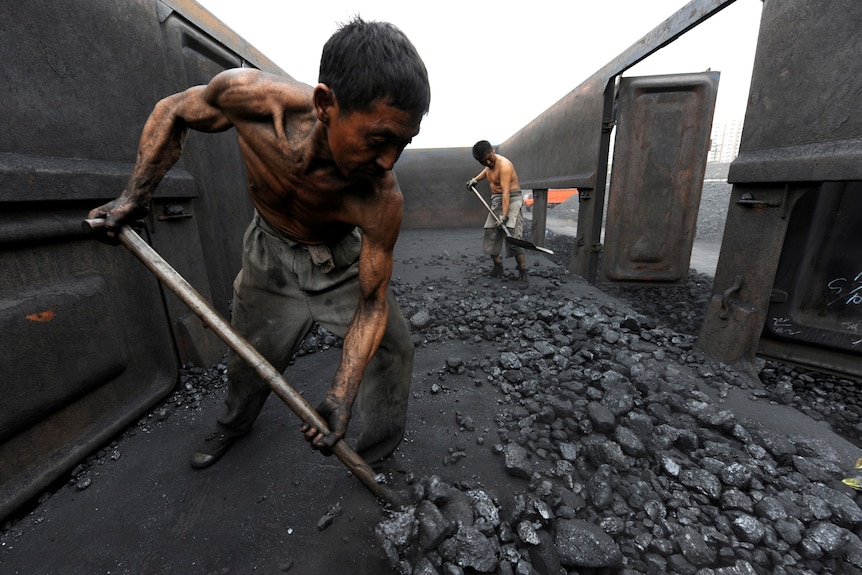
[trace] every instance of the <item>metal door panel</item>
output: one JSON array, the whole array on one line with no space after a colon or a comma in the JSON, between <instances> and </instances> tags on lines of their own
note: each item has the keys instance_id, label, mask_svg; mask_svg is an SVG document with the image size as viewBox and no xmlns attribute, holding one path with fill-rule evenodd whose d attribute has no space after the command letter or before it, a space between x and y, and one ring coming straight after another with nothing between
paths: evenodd
<instances>
[{"instance_id":1,"label":"metal door panel","mask_svg":"<svg viewBox=\"0 0 862 575\"><path fill-rule=\"evenodd\" d=\"M687 279L691 252L694 239L719 76L717 72L648 77L624 78L619 87L616 137L609 194L602 262L602 280L608 282L661 282L667 284L684 284Z\"/></svg>"}]
</instances>

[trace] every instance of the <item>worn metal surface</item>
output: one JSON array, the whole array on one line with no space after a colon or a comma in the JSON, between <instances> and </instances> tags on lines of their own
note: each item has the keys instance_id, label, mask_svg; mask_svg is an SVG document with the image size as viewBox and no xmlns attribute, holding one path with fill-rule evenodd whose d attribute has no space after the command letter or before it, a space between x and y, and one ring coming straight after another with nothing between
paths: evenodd
<instances>
[{"instance_id":1,"label":"worn metal surface","mask_svg":"<svg viewBox=\"0 0 862 575\"><path fill-rule=\"evenodd\" d=\"M735 215L727 218L713 285L713 297L697 340L697 346L714 358L744 368L751 365L756 355L757 344L764 321L772 283L783 244L787 217L798 198L808 190L809 186L765 185L737 185L732 189L728 213Z\"/></svg>"},{"instance_id":2,"label":"worn metal surface","mask_svg":"<svg viewBox=\"0 0 862 575\"><path fill-rule=\"evenodd\" d=\"M179 361L211 361L220 358L226 347L207 331L120 248L98 243L80 233L80 222L91 208L119 196L131 170L141 129L154 104L162 97L207 80L221 70L246 64L278 72L278 68L191 1L143 0L119 3L72 0L66 2L0 3L0 41L5 48L0 116L0 309L0 393L0 516L5 516L138 417L173 388ZM229 134L189 138L184 158L161 183L145 233L151 243L225 313L230 295L230 284L238 268L242 234L251 213L236 144Z\"/></svg>"},{"instance_id":3,"label":"worn metal surface","mask_svg":"<svg viewBox=\"0 0 862 575\"><path fill-rule=\"evenodd\" d=\"M0 406L0 513L3 517L117 433L173 388L177 367L168 321L158 285L113 248L73 232L81 223L80 209L56 208L49 213L5 207L0 218L0 330L0 374L4 400Z\"/></svg>"},{"instance_id":4,"label":"worn metal surface","mask_svg":"<svg viewBox=\"0 0 862 575\"><path fill-rule=\"evenodd\" d=\"M483 167L473 158L471 148L408 149L404 151L394 169L404 196L404 210L402 228L433 228L472 227L481 228L487 215L484 209L465 185L467 181L480 172ZM480 189L488 185L480 182Z\"/></svg>"},{"instance_id":5,"label":"worn metal surface","mask_svg":"<svg viewBox=\"0 0 862 575\"><path fill-rule=\"evenodd\" d=\"M712 119L718 87L719 73L712 73L623 78L618 89L616 135L612 177L609 189L601 279L606 282L661 282L667 284L684 284L687 280L710 139Z\"/></svg>"},{"instance_id":6,"label":"worn metal surface","mask_svg":"<svg viewBox=\"0 0 862 575\"><path fill-rule=\"evenodd\" d=\"M809 356L808 362L825 369L862 376L862 261L857 248L862 240L862 181L848 182L830 182L808 192L800 198L791 216L773 284L759 351L763 355L798 362ZM829 354L820 354L821 349L832 350Z\"/></svg>"},{"instance_id":7,"label":"worn metal surface","mask_svg":"<svg viewBox=\"0 0 862 575\"><path fill-rule=\"evenodd\" d=\"M862 180L862 97L862 79L857 72L862 48L862 3L852 0L813 2L802 0L768 0L764 5L739 156L730 167L729 182L816 182L828 180Z\"/></svg>"},{"instance_id":8,"label":"worn metal surface","mask_svg":"<svg viewBox=\"0 0 862 575\"><path fill-rule=\"evenodd\" d=\"M750 310L742 314L721 314L721 306L711 306L698 339L698 347L716 358L730 363L751 364L757 352L810 366L858 375L862 371L856 335L858 312L854 305L823 307L824 298L840 295L829 289L848 290L860 261L857 247L862 241L862 226L846 223L846 212L858 209L859 182L862 178L862 77L851 72L862 53L862 3L851 0L815 4L804 0L765 1L739 157L730 166L729 179L734 185L714 282L714 301L741 277L741 288L726 300L730 310ZM832 282L840 277L849 282L838 286ZM753 343L740 348L739 340Z\"/></svg>"}]
</instances>

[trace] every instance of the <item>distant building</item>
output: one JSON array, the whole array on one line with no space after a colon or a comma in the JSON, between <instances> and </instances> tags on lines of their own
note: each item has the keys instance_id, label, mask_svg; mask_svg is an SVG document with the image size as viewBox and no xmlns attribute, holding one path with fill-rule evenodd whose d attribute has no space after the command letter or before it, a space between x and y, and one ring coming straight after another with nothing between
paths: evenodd
<instances>
[{"instance_id":1,"label":"distant building","mask_svg":"<svg viewBox=\"0 0 862 575\"><path fill-rule=\"evenodd\" d=\"M711 134L711 147L708 156L707 162L725 163L733 161L738 154L741 139L743 124L743 120L739 119L740 120L718 121L714 123Z\"/></svg>"}]
</instances>

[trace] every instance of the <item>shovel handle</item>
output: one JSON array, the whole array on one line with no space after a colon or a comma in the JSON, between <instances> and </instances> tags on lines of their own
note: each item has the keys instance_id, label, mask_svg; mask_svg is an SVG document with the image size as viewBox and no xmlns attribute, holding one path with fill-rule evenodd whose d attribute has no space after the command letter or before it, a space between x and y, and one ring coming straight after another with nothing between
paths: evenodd
<instances>
[{"instance_id":1,"label":"shovel handle","mask_svg":"<svg viewBox=\"0 0 862 575\"><path fill-rule=\"evenodd\" d=\"M120 242L151 271L212 330L257 373L303 422L325 433L329 433L328 425L317 412L255 348L232 328L196 290L129 226L125 225L118 230L117 236ZM354 451L342 439L331 448L334 454L347 466L374 495L396 506L403 506L400 496L387 486L376 481L373 469ZM89 232L104 228L104 219L86 219L82 224L85 231Z\"/></svg>"},{"instance_id":2,"label":"shovel handle","mask_svg":"<svg viewBox=\"0 0 862 575\"><path fill-rule=\"evenodd\" d=\"M550 249L535 245L530 242L514 238L509 230L494 212L487 202L481 195L475 187L471 183L470 188L485 207L503 231L507 239L511 242L515 242L518 246L539 251L553 255L554 252Z\"/></svg>"},{"instance_id":3,"label":"shovel handle","mask_svg":"<svg viewBox=\"0 0 862 575\"><path fill-rule=\"evenodd\" d=\"M471 185L470 187L474 193L483 204L494 219L499 227L503 230L504 234L507 238L512 238L511 233L507 227L503 223L501 219L495 214L490 206L487 202L481 195L475 187L476 186Z\"/></svg>"},{"instance_id":4,"label":"shovel handle","mask_svg":"<svg viewBox=\"0 0 862 575\"><path fill-rule=\"evenodd\" d=\"M473 192L488 211L500 227L504 228L504 232L505 232L507 236L510 235L507 229L502 224L502 222L499 217L495 214L490 206L487 202L473 185L470 185L470 187Z\"/></svg>"}]
</instances>

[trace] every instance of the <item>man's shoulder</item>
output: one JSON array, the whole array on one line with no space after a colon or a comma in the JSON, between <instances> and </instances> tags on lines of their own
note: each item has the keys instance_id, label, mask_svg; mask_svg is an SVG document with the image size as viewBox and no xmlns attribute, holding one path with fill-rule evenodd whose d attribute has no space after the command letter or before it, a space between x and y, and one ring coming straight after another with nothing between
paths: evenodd
<instances>
[{"instance_id":1,"label":"man's shoulder","mask_svg":"<svg viewBox=\"0 0 862 575\"><path fill-rule=\"evenodd\" d=\"M403 200L402 193L396 177L392 172L386 172L372 187L371 194L374 202L378 202L387 205L394 201L399 202Z\"/></svg>"},{"instance_id":2,"label":"man's shoulder","mask_svg":"<svg viewBox=\"0 0 862 575\"><path fill-rule=\"evenodd\" d=\"M249 68L234 68L222 72L215 76L209 85L219 91L236 90L259 94L276 93L296 99L310 102L313 87L298 81L288 76L271 73Z\"/></svg>"},{"instance_id":3,"label":"man's shoulder","mask_svg":"<svg viewBox=\"0 0 862 575\"><path fill-rule=\"evenodd\" d=\"M276 74L253 68L230 68L217 74L214 78L238 84L250 84L260 82L287 83L295 84L297 81L288 76Z\"/></svg>"},{"instance_id":4,"label":"man's shoulder","mask_svg":"<svg viewBox=\"0 0 862 575\"><path fill-rule=\"evenodd\" d=\"M514 164L507 158L503 156L497 155L497 159L496 172L501 175L511 173L515 171Z\"/></svg>"},{"instance_id":5,"label":"man's shoulder","mask_svg":"<svg viewBox=\"0 0 862 575\"><path fill-rule=\"evenodd\" d=\"M371 185L362 185L354 187L353 196L364 208L361 212L364 217L369 216L373 219L381 218L386 219L396 214L400 216L403 205L403 196L397 181L393 173L389 172Z\"/></svg>"}]
</instances>

